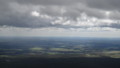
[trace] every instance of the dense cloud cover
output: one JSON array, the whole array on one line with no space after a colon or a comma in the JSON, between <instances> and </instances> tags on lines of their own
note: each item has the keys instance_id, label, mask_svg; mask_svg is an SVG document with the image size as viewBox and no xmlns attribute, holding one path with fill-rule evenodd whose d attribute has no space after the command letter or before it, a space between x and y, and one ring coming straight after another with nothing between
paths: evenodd
<instances>
[{"instance_id":1,"label":"dense cloud cover","mask_svg":"<svg viewBox=\"0 0 120 68\"><path fill-rule=\"evenodd\" d=\"M24 28L44 28L48 27L63 28L67 29L70 28L84 28L82 29L90 28L94 28L99 27L101 28L106 27L111 28L120 29L120 4L120 0L0 0L0 26L8 26Z\"/></svg>"}]
</instances>

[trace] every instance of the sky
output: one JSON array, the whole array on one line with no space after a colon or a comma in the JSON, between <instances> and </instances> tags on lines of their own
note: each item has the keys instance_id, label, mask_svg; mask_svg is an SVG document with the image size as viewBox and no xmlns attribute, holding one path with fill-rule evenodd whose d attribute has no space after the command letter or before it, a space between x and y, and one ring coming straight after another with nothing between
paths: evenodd
<instances>
[{"instance_id":1,"label":"sky","mask_svg":"<svg viewBox=\"0 0 120 68\"><path fill-rule=\"evenodd\" d=\"M0 0L0 36L58 36L83 37L120 37L120 0Z\"/></svg>"}]
</instances>

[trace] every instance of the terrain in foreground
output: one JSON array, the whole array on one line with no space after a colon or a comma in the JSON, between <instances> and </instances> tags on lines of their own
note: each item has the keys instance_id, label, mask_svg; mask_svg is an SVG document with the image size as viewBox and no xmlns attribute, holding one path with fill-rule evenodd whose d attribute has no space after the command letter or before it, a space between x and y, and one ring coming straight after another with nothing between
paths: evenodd
<instances>
[{"instance_id":1,"label":"terrain in foreground","mask_svg":"<svg viewBox=\"0 0 120 68\"><path fill-rule=\"evenodd\" d=\"M66 38L54 37L27 37L23 38L13 37L1 37L0 40L0 68L34 68L38 67L43 68L120 68L120 39L116 38L108 38L110 39L102 38L72 38L64 37Z\"/></svg>"}]
</instances>

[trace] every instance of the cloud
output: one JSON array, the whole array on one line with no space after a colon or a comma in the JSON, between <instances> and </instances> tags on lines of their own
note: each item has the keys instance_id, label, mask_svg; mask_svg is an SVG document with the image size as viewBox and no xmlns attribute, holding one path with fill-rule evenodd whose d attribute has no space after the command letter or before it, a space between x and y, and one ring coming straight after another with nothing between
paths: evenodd
<instances>
[{"instance_id":1,"label":"cloud","mask_svg":"<svg viewBox=\"0 0 120 68\"><path fill-rule=\"evenodd\" d=\"M120 10L120 7L119 9L120 5L119 2L120 4L120 0L86 0L87 5L91 7L93 7L99 9L112 10Z\"/></svg>"},{"instance_id":2,"label":"cloud","mask_svg":"<svg viewBox=\"0 0 120 68\"><path fill-rule=\"evenodd\" d=\"M119 4L119 0L65 0L67 1L61 0L0 0L0 26L7 26L25 28L49 28L49 27L69 29L73 28L78 29L78 28L89 29L98 27L101 28L120 29L120 14L119 10L120 5Z\"/></svg>"}]
</instances>

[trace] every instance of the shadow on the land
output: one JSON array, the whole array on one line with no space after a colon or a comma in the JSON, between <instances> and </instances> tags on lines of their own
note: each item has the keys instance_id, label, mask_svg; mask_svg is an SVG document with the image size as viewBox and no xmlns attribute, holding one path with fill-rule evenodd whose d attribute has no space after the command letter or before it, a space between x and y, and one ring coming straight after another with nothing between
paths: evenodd
<instances>
[{"instance_id":1,"label":"shadow on the land","mask_svg":"<svg viewBox=\"0 0 120 68\"><path fill-rule=\"evenodd\" d=\"M120 68L120 59L106 58L21 58L13 59L4 58L0 59L0 68Z\"/></svg>"}]
</instances>

